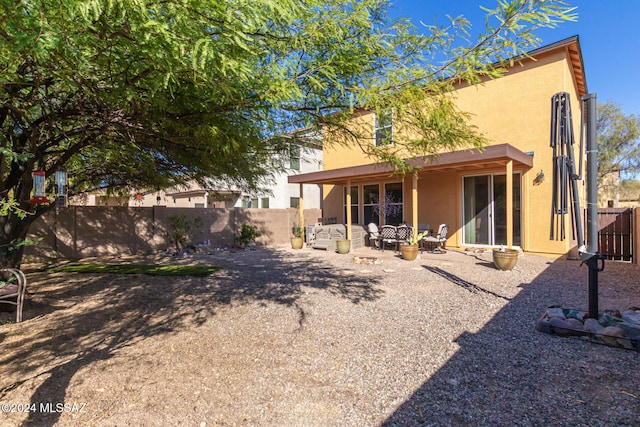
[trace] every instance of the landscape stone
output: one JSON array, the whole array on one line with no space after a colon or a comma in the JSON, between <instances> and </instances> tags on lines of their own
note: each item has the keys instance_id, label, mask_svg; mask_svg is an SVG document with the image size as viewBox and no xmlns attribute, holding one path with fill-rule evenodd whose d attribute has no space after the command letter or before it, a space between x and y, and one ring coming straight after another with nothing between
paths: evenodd
<instances>
[{"instance_id":1,"label":"landscape stone","mask_svg":"<svg viewBox=\"0 0 640 427\"><path fill-rule=\"evenodd\" d=\"M625 322L638 325L639 328L640 326L640 309L631 309L633 310L628 310L623 312L622 317Z\"/></svg>"},{"instance_id":2,"label":"landscape stone","mask_svg":"<svg viewBox=\"0 0 640 427\"><path fill-rule=\"evenodd\" d=\"M567 336L571 334L573 327L570 323L563 319L555 317L550 319L550 324L553 329L553 331L559 335L563 336Z\"/></svg>"},{"instance_id":3,"label":"landscape stone","mask_svg":"<svg viewBox=\"0 0 640 427\"><path fill-rule=\"evenodd\" d=\"M583 326L583 330L587 332L594 333L594 334L600 332L601 330L605 328L599 323L597 319L589 318L590 319L586 319Z\"/></svg>"},{"instance_id":4,"label":"landscape stone","mask_svg":"<svg viewBox=\"0 0 640 427\"><path fill-rule=\"evenodd\" d=\"M550 318L554 318L565 319L566 317L562 309L563 308L555 307L550 307L552 308L548 308L546 312L548 317Z\"/></svg>"},{"instance_id":5,"label":"landscape stone","mask_svg":"<svg viewBox=\"0 0 640 427\"><path fill-rule=\"evenodd\" d=\"M623 337L624 333L623 329L615 326L609 326L602 329L597 336L603 341L607 344L614 346L618 346L619 345L618 341L615 337Z\"/></svg>"},{"instance_id":6,"label":"landscape stone","mask_svg":"<svg viewBox=\"0 0 640 427\"><path fill-rule=\"evenodd\" d=\"M584 326L583 322L575 318L569 318L565 320L565 321L570 324L573 328L574 329L578 330L582 330Z\"/></svg>"},{"instance_id":7,"label":"landscape stone","mask_svg":"<svg viewBox=\"0 0 640 427\"><path fill-rule=\"evenodd\" d=\"M625 336L634 339L640 339L640 325L634 323L628 322L623 322L617 325L623 329Z\"/></svg>"}]
</instances>

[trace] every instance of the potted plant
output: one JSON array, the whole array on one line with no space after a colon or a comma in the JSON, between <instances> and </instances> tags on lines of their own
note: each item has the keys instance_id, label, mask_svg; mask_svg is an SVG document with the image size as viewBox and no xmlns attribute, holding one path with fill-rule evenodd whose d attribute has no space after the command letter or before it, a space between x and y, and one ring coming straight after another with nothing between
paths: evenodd
<instances>
[{"instance_id":1,"label":"potted plant","mask_svg":"<svg viewBox=\"0 0 640 427\"><path fill-rule=\"evenodd\" d=\"M336 240L336 248L338 253L343 254L348 254L351 248L351 240L347 239L338 239L340 240Z\"/></svg>"},{"instance_id":2,"label":"potted plant","mask_svg":"<svg viewBox=\"0 0 640 427\"><path fill-rule=\"evenodd\" d=\"M419 233L415 236L413 235L409 236L408 243L400 245L401 254L405 260L413 261L417 258L418 250L418 244L423 237L425 233Z\"/></svg>"},{"instance_id":3,"label":"potted plant","mask_svg":"<svg viewBox=\"0 0 640 427\"><path fill-rule=\"evenodd\" d=\"M502 247L493 249L493 261L496 268L503 271L508 271L512 270L515 266L517 262L520 251L516 249L506 248Z\"/></svg>"},{"instance_id":4,"label":"potted plant","mask_svg":"<svg viewBox=\"0 0 640 427\"><path fill-rule=\"evenodd\" d=\"M248 245L252 242L254 242L256 238L260 236L260 234L258 231L258 227L254 225L250 225L246 222L242 224L240 234L237 238L237 242L246 250L248 249Z\"/></svg>"},{"instance_id":5,"label":"potted plant","mask_svg":"<svg viewBox=\"0 0 640 427\"><path fill-rule=\"evenodd\" d=\"M301 249L303 246L302 227L294 223L292 230L293 237L291 239L291 243L292 249Z\"/></svg>"}]
</instances>

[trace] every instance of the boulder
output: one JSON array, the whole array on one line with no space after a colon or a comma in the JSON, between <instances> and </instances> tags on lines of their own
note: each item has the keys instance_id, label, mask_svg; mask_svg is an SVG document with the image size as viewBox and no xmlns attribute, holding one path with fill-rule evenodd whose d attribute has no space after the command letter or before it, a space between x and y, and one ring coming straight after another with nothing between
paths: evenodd
<instances>
[{"instance_id":1,"label":"boulder","mask_svg":"<svg viewBox=\"0 0 640 427\"><path fill-rule=\"evenodd\" d=\"M622 314L622 319L628 324L634 324L638 325L639 328L640 326L640 309L633 309L625 311Z\"/></svg>"},{"instance_id":2,"label":"boulder","mask_svg":"<svg viewBox=\"0 0 640 427\"><path fill-rule=\"evenodd\" d=\"M572 334L574 329L572 325L568 322L566 320L554 317L550 319L550 324L553 331L557 334L563 336L567 336Z\"/></svg>"},{"instance_id":3,"label":"boulder","mask_svg":"<svg viewBox=\"0 0 640 427\"><path fill-rule=\"evenodd\" d=\"M590 319L586 319L583 326L583 330L587 332L593 333L595 334L601 331L601 330L605 328L599 323L597 319L589 318Z\"/></svg>"},{"instance_id":4,"label":"boulder","mask_svg":"<svg viewBox=\"0 0 640 427\"><path fill-rule=\"evenodd\" d=\"M576 318L569 318L565 320L565 321L572 326L572 328L580 331L583 330L584 325L582 321L581 321Z\"/></svg>"},{"instance_id":5,"label":"boulder","mask_svg":"<svg viewBox=\"0 0 640 427\"><path fill-rule=\"evenodd\" d=\"M546 310L546 315L550 318L554 318L565 319L566 317L562 308L558 307L551 307Z\"/></svg>"},{"instance_id":6,"label":"boulder","mask_svg":"<svg viewBox=\"0 0 640 427\"><path fill-rule=\"evenodd\" d=\"M618 346L619 344L617 337L624 337L624 332L621 328L614 326L609 326L602 329L597 335L602 341L609 345Z\"/></svg>"}]
</instances>

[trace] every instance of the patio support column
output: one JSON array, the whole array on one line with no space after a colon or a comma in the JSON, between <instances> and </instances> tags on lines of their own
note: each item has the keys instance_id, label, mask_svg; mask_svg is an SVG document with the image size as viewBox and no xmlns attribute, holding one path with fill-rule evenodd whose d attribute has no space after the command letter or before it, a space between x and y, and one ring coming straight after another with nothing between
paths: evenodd
<instances>
[{"instance_id":1,"label":"patio support column","mask_svg":"<svg viewBox=\"0 0 640 427\"><path fill-rule=\"evenodd\" d=\"M351 179L347 177L346 200L346 219L347 225L347 239L352 240L352 223L351 206L352 202L351 197Z\"/></svg>"},{"instance_id":2,"label":"patio support column","mask_svg":"<svg viewBox=\"0 0 640 427\"><path fill-rule=\"evenodd\" d=\"M417 236L418 230L418 176L416 171L412 176L412 224L414 232Z\"/></svg>"},{"instance_id":3,"label":"patio support column","mask_svg":"<svg viewBox=\"0 0 640 427\"><path fill-rule=\"evenodd\" d=\"M506 227L507 247L512 249L513 243L513 160L508 160L506 167Z\"/></svg>"},{"instance_id":4,"label":"patio support column","mask_svg":"<svg viewBox=\"0 0 640 427\"><path fill-rule=\"evenodd\" d=\"M304 210L303 189L303 185L301 182L299 185L299 225L301 229L303 241L306 240L304 222Z\"/></svg>"}]
</instances>

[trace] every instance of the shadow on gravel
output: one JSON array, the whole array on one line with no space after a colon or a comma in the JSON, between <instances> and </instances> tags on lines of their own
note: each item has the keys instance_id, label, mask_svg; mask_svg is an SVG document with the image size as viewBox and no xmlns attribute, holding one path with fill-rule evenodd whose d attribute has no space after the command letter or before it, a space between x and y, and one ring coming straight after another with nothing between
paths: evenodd
<instances>
[{"instance_id":1,"label":"shadow on gravel","mask_svg":"<svg viewBox=\"0 0 640 427\"><path fill-rule=\"evenodd\" d=\"M446 279L450 282L472 293L485 293L494 297L502 299L509 301L509 299L505 297L466 280L456 275L446 271L438 267L426 266L425 267L427 270L437 275Z\"/></svg>"},{"instance_id":2,"label":"shadow on gravel","mask_svg":"<svg viewBox=\"0 0 640 427\"><path fill-rule=\"evenodd\" d=\"M520 283L521 291L479 331L463 333L455 341L460 349L384 422L383 426L467 426L520 425L524 426L579 425L599 426L608 425L637 425L640 418L639 368L640 356L637 352L598 345L575 338L563 338L536 332L535 323L547 307L554 304L581 309L587 307L587 268L576 261L558 260L550 263L549 267L530 283ZM604 272L600 273L600 309L619 308L618 304L640 303L640 269L632 264L609 262ZM448 278L452 283L477 293L482 284L469 283L456 277L452 272L426 267L429 271ZM455 265L446 269L455 271Z\"/></svg>"},{"instance_id":3,"label":"shadow on gravel","mask_svg":"<svg viewBox=\"0 0 640 427\"><path fill-rule=\"evenodd\" d=\"M16 338L8 341L4 330L0 335L3 339L0 363L5 373L0 381L0 402L6 401L9 392L32 381L38 385L29 398L32 404L65 402L66 391L73 377L82 369L96 362L108 360L120 349L137 343L153 336L172 334L190 328L196 328L215 316L217 311L224 306L258 302L282 304L294 307L303 321L304 313L295 304L307 288L313 288L356 303L379 299L382 294L375 278L345 275L311 259L307 260L262 248L258 258L248 258L242 252L212 259L211 264L223 266L222 270L206 278L180 277L159 278L143 275L108 275L39 272L29 274L28 278L34 299L40 298L47 302L33 305L25 311L25 321L18 325L5 325ZM52 426L59 420L61 412L30 412L24 425ZM247 263L235 262L246 258Z\"/></svg>"}]
</instances>

